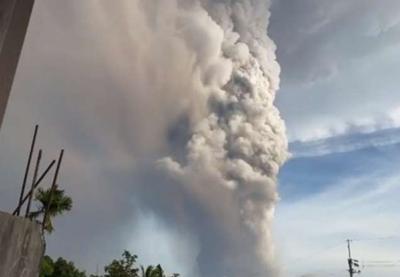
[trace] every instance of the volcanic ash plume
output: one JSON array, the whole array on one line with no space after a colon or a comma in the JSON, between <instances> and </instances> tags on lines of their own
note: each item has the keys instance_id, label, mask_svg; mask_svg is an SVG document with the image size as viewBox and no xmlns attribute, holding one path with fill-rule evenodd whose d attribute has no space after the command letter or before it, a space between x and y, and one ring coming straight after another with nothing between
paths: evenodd
<instances>
[{"instance_id":1,"label":"volcanic ash plume","mask_svg":"<svg viewBox=\"0 0 400 277\"><path fill-rule=\"evenodd\" d=\"M209 277L223 277L274 276L278 274L274 261L274 250L271 235L271 228L275 205L278 199L276 179L280 167L287 158L287 142L284 125L274 104L275 93L279 85L279 66L275 59L275 45L266 35L269 16L269 0L204 0L202 1L179 1L178 6L182 9L177 28L196 58L194 77L199 81L192 95L195 99L186 113L190 122L190 138L187 143L184 157L167 157L159 161L159 165L178 183L183 186L197 210L195 214L187 216L199 216L198 222L190 227L199 239L200 251L198 259L201 275Z\"/></svg>"},{"instance_id":2,"label":"volcanic ash plume","mask_svg":"<svg viewBox=\"0 0 400 277\"><path fill-rule=\"evenodd\" d=\"M131 137L133 146L126 142L127 149L121 149L119 153L133 153L138 163L145 159L143 182L135 182L135 192L142 209L149 209L180 232L188 233L195 238L198 249L197 262L201 277L245 277L274 276L278 274L275 264L271 230L274 208L278 199L276 179L280 167L287 157L287 143L284 124L274 106L275 93L279 85L279 66L276 61L274 44L267 36L269 0L123 0L115 2L103 0L102 5L96 4L97 9L87 8L99 19L94 26L109 37L101 44L110 60L111 74L123 91L129 92L118 105L120 113L112 123L107 125L113 127L129 114L128 126L121 129ZM160 171L155 172L153 162L148 168L148 157L154 157ZM113 115L102 116L102 122L109 122ZM119 97L111 97L110 103L114 102Z\"/></svg>"}]
</instances>

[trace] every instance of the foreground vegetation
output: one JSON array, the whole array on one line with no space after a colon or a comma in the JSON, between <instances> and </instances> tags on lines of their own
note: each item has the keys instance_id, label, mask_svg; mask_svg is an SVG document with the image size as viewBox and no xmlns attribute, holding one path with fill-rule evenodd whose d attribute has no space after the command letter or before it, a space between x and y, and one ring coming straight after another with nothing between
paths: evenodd
<instances>
[{"instance_id":1,"label":"foreground vegetation","mask_svg":"<svg viewBox=\"0 0 400 277\"><path fill-rule=\"evenodd\" d=\"M161 265L143 267L138 265L137 262L138 257L125 250L122 255L121 259L112 261L112 262L104 267L104 275L87 275L85 271L82 271L75 267L73 263L62 258L61 257L54 261L51 257L46 256L42 259L39 277L178 277L179 274L166 275ZM58 216L62 215L72 209L73 203L72 199L61 189L56 185L52 193L50 189L43 189L39 188L35 195L34 201L37 203L37 210L28 214L31 219L46 221L43 223L45 233L50 234L54 231L53 219ZM47 208L47 217L43 216Z\"/></svg>"},{"instance_id":2,"label":"foreground vegetation","mask_svg":"<svg viewBox=\"0 0 400 277\"><path fill-rule=\"evenodd\" d=\"M179 274L166 275L161 265L153 266L152 265L145 267L137 265L137 256L132 254L128 251L124 251L120 260L113 260L110 264L104 267L105 275L88 275L83 271L78 270L73 263L69 262L62 258L58 258L55 262L49 256L45 256L42 261L40 273L40 277L178 277Z\"/></svg>"}]
</instances>

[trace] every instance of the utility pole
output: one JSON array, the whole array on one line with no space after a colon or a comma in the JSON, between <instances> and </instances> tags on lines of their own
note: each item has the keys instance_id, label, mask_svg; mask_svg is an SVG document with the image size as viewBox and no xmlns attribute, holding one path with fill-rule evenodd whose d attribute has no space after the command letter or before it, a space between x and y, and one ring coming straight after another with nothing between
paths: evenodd
<instances>
[{"instance_id":1,"label":"utility pole","mask_svg":"<svg viewBox=\"0 0 400 277\"><path fill-rule=\"evenodd\" d=\"M357 270L353 268L359 268L359 261L355 259L352 258L351 251L351 240L349 239L347 240L348 256L348 268L349 276L352 277L355 275L353 274L360 274L361 272L361 271L357 269Z\"/></svg>"},{"instance_id":2,"label":"utility pole","mask_svg":"<svg viewBox=\"0 0 400 277\"><path fill-rule=\"evenodd\" d=\"M0 129L12 86L16 70L29 22L34 2L34 0L0 0Z\"/></svg>"},{"instance_id":3,"label":"utility pole","mask_svg":"<svg viewBox=\"0 0 400 277\"><path fill-rule=\"evenodd\" d=\"M350 276L351 277L353 277L354 272L353 271L353 267L351 255L351 240L348 239L347 241L348 253L348 263L349 269L348 269Z\"/></svg>"}]
</instances>

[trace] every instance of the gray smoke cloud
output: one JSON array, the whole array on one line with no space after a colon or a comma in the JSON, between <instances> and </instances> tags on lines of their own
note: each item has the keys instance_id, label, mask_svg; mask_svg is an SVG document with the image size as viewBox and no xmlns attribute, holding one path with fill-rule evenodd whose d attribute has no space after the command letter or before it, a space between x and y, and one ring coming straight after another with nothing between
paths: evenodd
<instances>
[{"instance_id":1,"label":"gray smoke cloud","mask_svg":"<svg viewBox=\"0 0 400 277\"><path fill-rule=\"evenodd\" d=\"M159 165L187 190L187 196L191 197L205 215L207 225L211 228L208 233L198 232L201 249L198 259L202 276L256 276L277 275L277 269L274 262L274 250L271 235L271 227L275 204L278 199L276 179L279 169L287 157L287 144L284 125L273 103L279 83L279 68L274 55L275 46L266 35L269 4L265 1L204 1L200 3L194 2L182 7L183 17L179 22L177 29L196 57L195 68L201 82L195 93L196 105L201 102L200 109L194 105L188 115L191 121L190 138L186 146L186 155L183 161L178 161L171 157L167 157L159 161ZM193 232L204 229L191 226Z\"/></svg>"},{"instance_id":2,"label":"gray smoke cloud","mask_svg":"<svg viewBox=\"0 0 400 277\"><path fill-rule=\"evenodd\" d=\"M275 94L279 85L279 66L276 61L274 44L266 35L269 16L269 0L237 1L175 0L171 1L124 1L121 17L113 20L125 28L109 25L108 13L113 4L98 5L93 15L106 24L103 28L111 32L117 30L129 30L129 34L117 34L107 47L110 64L114 66L113 74L122 82L129 82L131 72L141 76L134 85L134 108L140 110L136 125L137 145L144 144L138 149L146 149L158 156L165 155L157 160L159 179L169 178L163 184L171 187L165 193L175 195L166 197L176 203L173 208L143 200L144 205L188 231L198 240L199 252L197 261L201 276L213 277L232 276L275 276L279 273L275 263L271 228L275 205L278 199L276 178L280 167L287 158L287 144L284 125L274 104Z\"/></svg>"},{"instance_id":3,"label":"gray smoke cloud","mask_svg":"<svg viewBox=\"0 0 400 277\"><path fill-rule=\"evenodd\" d=\"M113 185L107 185L103 203L112 203L98 212L109 221L114 218L112 208L119 212L123 201L125 219L128 213L152 212L171 230L192 239L199 275L205 277L243 277L274 276L278 275L271 232L274 209L278 198L276 178L280 167L287 158L287 143L284 124L274 106L275 94L279 86L279 67L275 55L275 45L267 36L270 3L266 0L123 0L117 1L76 0L41 3L42 26L31 38L37 40L46 73L36 82L35 94L31 99L50 97L57 100L57 112L33 110L34 115L40 114L44 123L51 122L55 113L63 113L61 136L71 162L66 170L72 183L82 182L82 170L92 177L87 183L97 185L93 192L100 189L96 183L103 179ZM54 40L52 48L39 42L46 27ZM83 200L83 186L73 187L77 209ZM136 201L131 210L127 211L128 195ZM28 75L35 71L27 67L24 72ZM57 21L60 25L46 24L51 20ZM24 109L29 102L24 99L21 105ZM85 55L75 56L79 51L84 51ZM63 8L70 14L65 19ZM68 22L69 29L65 29L63 22Z\"/></svg>"}]
</instances>

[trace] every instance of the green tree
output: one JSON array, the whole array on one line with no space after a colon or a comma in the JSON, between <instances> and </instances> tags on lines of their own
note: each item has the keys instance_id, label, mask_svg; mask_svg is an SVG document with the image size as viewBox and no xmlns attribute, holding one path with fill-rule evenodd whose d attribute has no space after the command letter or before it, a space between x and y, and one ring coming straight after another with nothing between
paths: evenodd
<instances>
[{"instance_id":1,"label":"green tree","mask_svg":"<svg viewBox=\"0 0 400 277\"><path fill-rule=\"evenodd\" d=\"M48 256L44 256L41 262L40 269L40 277L51 277L54 271L54 264L52 259Z\"/></svg>"},{"instance_id":2,"label":"green tree","mask_svg":"<svg viewBox=\"0 0 400 277\"><path fill-rule=\"evenodd\" d=\"M54 271L52 277L86 277L85 271L81 271L76 268L75 267L73 263L67 261L62 258L58 258L56 262L54 264Z\"/></svg>"},{"instance_id":3,"label":"green tree","mask_svg":"<svg viewBox=\"0 0 400 277\"><path fill-rule=\"evenodd\" d=\"M113 260L110 264L105 267L105 275L90 275L90 277L179 277L179 274L175 274L168 276L165 273L161 265L144 267L143 266L137 267L137 260L138 257L125 250L120 260ZM69 262L62 258L59 258L54 262L49 256L45 256L42 260L39 277L86 277L85 272L77 269L72 262Z\"/></svg>"},{"instance_id":4,"label":"green tree","mask_svg":"<svg viewBox=\"0 0 400 277\"><path fill-rule=\"evenodd\" d=\"M118 260L113 260L109 265L105 267L105 273L104 277L139 277L138 273L140 271L139 270L136 265L137 259L138 258L136 255L132 255L129 251L125 250L122 255L122 259Z\"/></svg>"},{"instance_id":5,"label":"green tree","mask_svg":"<svg viewBox=\"0 0 400 277\"><path fill-rule=\"evenodd\" d=\"M45 190L41 188L38 189L35 195L35 200L40 203L38 210L30 213L30 217L36 219L41 216L44 216L45 211L48 206L48 215L44 224L44 228L48 233L52 233L54 229L53 225L52 220L56 216L64 214L66 211L70 211L72 208L72 199L64 194L64 190L59 189L56 185L51 199L51 204L50 201L51 188Z\"/></svg>"},{"instance_id":6,"label":"green tree","mask_svg":"<svg viewBox=\"0 0 400 277\"><path fill-rule=\"evenodd\" d=\"M78 270L72 262L69 262L62 258L58 258L55 262L48 256L45 256L43 259L41 264L40 277L86 277L86 275L84 271L82 271Z\"/></svg>"}]
</instances>

